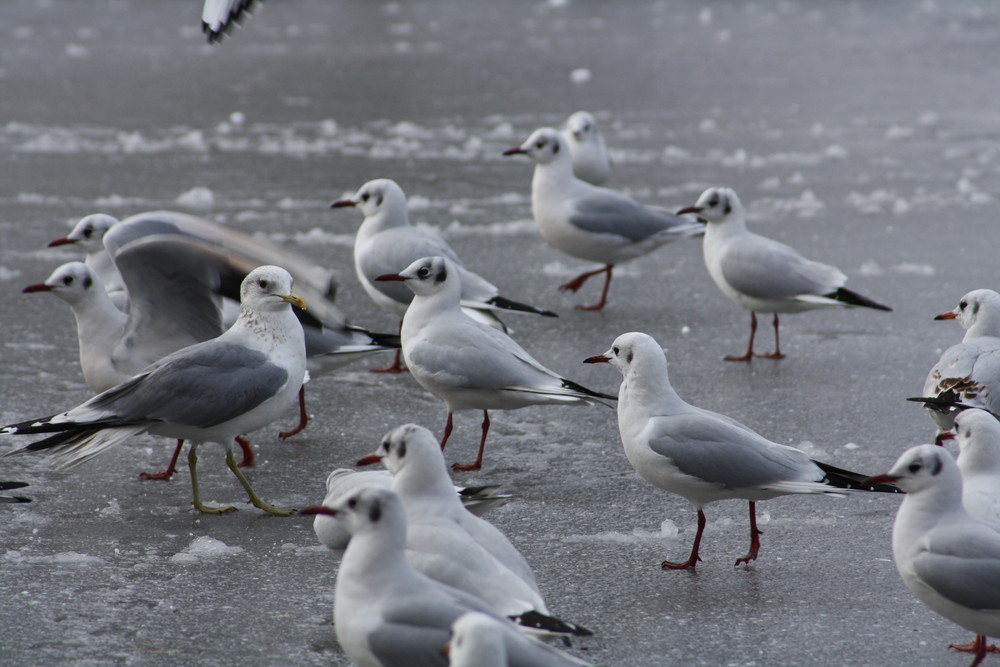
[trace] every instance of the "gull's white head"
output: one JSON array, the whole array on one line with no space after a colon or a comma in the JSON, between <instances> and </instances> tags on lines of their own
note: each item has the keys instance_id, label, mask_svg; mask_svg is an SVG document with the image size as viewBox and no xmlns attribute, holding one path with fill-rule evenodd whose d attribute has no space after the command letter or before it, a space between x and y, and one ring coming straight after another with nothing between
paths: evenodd
<instances>
[{"instance_id":1,"label":"gull's white head","mask_svg":"<svg viewBox=\"0 0 1000 667\"><path fill-rule=\"evenodd\" d=\"M394 476L411 467L422 468L422 463L438 467L447 477L447 471L438 441L428 429L412 423L394 428L384 436L378 448L371 454L363 458L359 463L368 464L379 460Z\"/></svg>"},{"instance_id":2,"label":"gull's white head","mask_svg":"<svg viewBox=\"0 0 1000 667\"><path fill-rule=\"evenodd\" d=\"M87 253L95 252L103 248L103 237L113 227L119 223L118 218L105 214L99 213L85 216L76 224L67 236L49 242L50 247L68 244L76 244L82 247Z\"/></svg>"},{"instance_id":3,"label":"gull's white head","mask_svg":"<svg viewBox=\"0 0 1000 667\"><path fill-rule=\"evenodd\" d=\"M617 337L609 350L602 354L593 356L585 360L585 363L608 363L619 369L623 376L627 375L631 369L647 369L665 365L665 355L660 345L649 335L639 332L628 332Z\"/></svg>"},{"instance_id":4,"label":"gull's white head","mask_svg":"<svg viewBox=\"0 0 1000 667\"><path fill-rule=\"evenodd\" d=\"M966 338L981 336L995 336L1000 337L1000 294L992 290L986 289L976 289L964 295L955 309L937 315L934 319L939 320L956 319L967 332Z\"/></svg>"},{"instance_id":5,"label":"gull's white head","mask_svg":"<svg viewBox=\"0 0 1000 667\"><path fill-rule=\"evenodd\" d=\"M376 281L402 281L418 296L428 296L441 293L453 296L456 303L460 300L461 286L456 267L450 260L439 256L420 258L410 264L407 268L396 274L385 274L377 277Z\"/></svg>"},{"instance_id":6,"label":"gull's white head","mask_svg":"<svg viewBox=\"0 0 1000 667\"><path fill-rule=\"evenodd\" d=\"M926 444L910 448L903 453L887 473L874 476L865 481L865 486L885 483L894 484L907 494L916 494L939 487L945 490L957 491L960 498L961 492L961 478L956 462L950 453L941 446Z\"/></svg>"},{"instance_id":7,"label":"gull's white head","mask_svg":"<svg viewBox=\"0 0 1000 667\"><path fill-rule=\"evenodd\" d=\"M292 292L293 279L290 273L284 269L276 266L267 265L256 268L245 277L241 285L241 307L255 312L274 311L288 308L289 304L305 310L306 306L303 300Z\"/></svg>"},{"instance_id":8,"label":"gull's white head","mask_svg":"<svg viewBox=\"0 0 1000 667\"><path fill-rule=\"evenodd\" d=\"M960 410L954 420L954 436L961 453L961 457L976 453L978 449L989 450L1000 453L1000 421L987 411L979 409Z\"/></svg>"},{"instance_id":9,"label":"gull's white head","mask_svg":"<svg viewBox=\"0 0 1000 667\"><path fill-rule=\"evenodd\" d=\"M600 136L597 126L596 120L593 115L585 111L578 111L571 115L567 120L565 124L566 133L575 140L582 143L590 140L594 140Z\"/></svg>"},{"instance_id":10,"label":"gull's white head","mask_svg":"<svg viewBox=\"0 0 1000 667\"><path fill-rule=\"evenodd\" d=\"M388 179L376 179L367 182L358 189L351 197L333 202L330 206L335 208L346 207L356 207L368 218L380 215L396 218L404 222L408 221L406 196L403 190L395 181Z\"/></svg>"},{"instance_id":11,"label":"gull's white head","mask_svg":"<svg viewBox=\"0 0 1000 667\"><path fill-rule=\"evenodd\" d=\"M95 291L104 289L99 277L85 264L81 262L70 262L60 266L42 283L38 283L24 287L22 293L49 292L70 304L76 304Z\"/></svg>"},{"instance_id":12,"label":"gull's white head","mask_svg":"<svg viewBox=\"0 0 1000 667\"><path fill-rule=\"evenodd\" d=\"M534 131L526 141L519 146L504 151L503 155L527 155L538 164L549 164L561 160L571 160L571 156L568 148L565 144L565 140L557 130L552 128L541 128Z\"/></svg>"},{"instance_id":13,"label":"gull's white head","mask_svg":"<svg viewBox=\"0 0 1000 667\"><path fill-rule=\"evenodd\" d=\"M743 218L743 207L739 198L733 189L722 187L713 187L705 190L699 197L695 204L677 211L678 215L689 213L694 213L710 223L715 222L722 222L732 217Z\"/></svg>"},{"instance_id":14,"label":"gull's white head","mask_svg":"<svg viewBox=\"0 0 1000 667\"><path fill-rule=\"evenodd\" d=\"M405 542L406 520L402 504L397 494L385 487L367 486L349 494L332 505L314 505L299 511L299 515L322 515L334 517L353 537L368 532L383 531L398 543L401 550Z\"/></svg>"}]
</instances>

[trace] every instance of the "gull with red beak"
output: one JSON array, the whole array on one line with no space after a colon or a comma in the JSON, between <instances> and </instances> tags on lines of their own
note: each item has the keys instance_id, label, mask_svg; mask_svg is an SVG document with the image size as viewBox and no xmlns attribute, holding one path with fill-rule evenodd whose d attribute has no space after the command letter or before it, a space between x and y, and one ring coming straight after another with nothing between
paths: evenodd
<instances>
[{"instance_id":1,"label":"gull with red beak","mask_svg":"<svg viewBox=\"0 0 1000 667\"><path fill-rule=\"evenodd\" d=\"M963 480L958 466L949 451L934 445L921 445L905 451L888 472L868 479L869 484L894 484L906 493L896 516L892 532L892 549L894 561L905 586L931 610L977 635L972 643L951 648L974 653L975 657L970 667L980 664L989 650L997 650L987 645L987 637L1000 637L1000 528L970 514L963 505Z\"/></svg>"},{"instance_id":2,"label":"gull with red beak","mask_svg":"<svg viewBox=\"0 0 1000 667\"><path fill-rule=\"evenodd\" d=\"M576 177L593 185L600 186L607 182L611 174L611 163L605 141L592 114L585 111L579 111L572 114L564 123L562 133L572 156L573 172Z\"/></svg>"},{"instance_id":3,"label":"gull with red beak","mask_svg":"<svg viewBox=\"0 0 1000 667\"><path fill-rule=\"evenodd\" d=\"M506 150L503 155L527 155L535 164L532 186L532 214L541 234L550 245L571 256L604 264L603 268L584 273L559 287L564 291L577 292L589 277L603 273L606 277L600 302L589 306L576 306L583 310L601 310L606 305L613 269L616 264L643 256L664 244L704 233L704 225L692 220L674 215L663 209L645 206L622 194L585 182L573 174L573 160L564 137L554 128L537 129L522 145Z\"/></svg>"},{"instance_id":4,"label":"gull with red beak","mask_svg":"<svg viewBox=\"0 0 1000 667\"><path fill-rule=\"evenodd\" d=\"M782 359L779 337L779 313L796 313L819 308L860 306L885 311L892 310L844 287L847 277L836 267L809 260L791 247L747 230L742 202L732 189L717 187L705 190L694 205L679 210L678 214L694 213L707 221L703 244L704 260L712 279L726 296L751 312L751 331L746 354L725 356L726 361L749 361L755 356L753 350L757 324L756 312L773 313L775 350L760 357Z\"/></svg>"},{"instance_id":5,"label":"gull with red beak","mask_svg":"<svg viewBox=\"0 0 1000 667\"><path fill-rule=\"evenodd\" d=\"M405 192L397 183L389 179L375 179L364 184L350 197L332 202L332 208L357 207L365 217L358 230L354 246L354 260L357 277L368 296L382 309L401 318L413 297L411 290L395 282L377 281L378 276L395 271L423 257L446 256L454 265L460 277L462 307L472 317L506 332L506 327L495 314L502 311L528 313L550 317L557 316L554 312L517 302L500 295L499 289L481 276L465 267L452 247L440 236L416 227L410 223ZM394 364L387 368L375 369L376 372L398 372L402 370L398 350Z\"/></svg>"},{"instance_id":6,"label":"gull with red beak","mask_svg":"<svg viewBox=\"0 0 1000 667\"><path fill-rule=\"evenodd\" d=\"M622 373L623 379L619 392L618 413L619 430L626 456L639 475L655 486L684 497L697 509L698 527L688 560L681 562L662 561L662 569L693 569L699 560L699 549L706 522L703 506L717 500L742 499L749 501L751 547L746 555L736 560L735 565L748 564L758 556L761 534L756 525L756 502L790 494L823 494L840 496L849 490L898 491L888 486L872 489L863 483L865 476L812 460L803 451L770 441L729 417L687 404L674 390L668 378L666 355L654 339L643 333L633 332L620 335L606 353L587 358L584 363L609 363Z\"/></svg>"},{"instance_id":7,"label":"gull with red beak","mask_svg":"<svg viewBox=\"0 0 1000 667\"><path fill-rule=\"evenodd\" d=\"M124 309L128 301L125 284L121 275L104 243L104 235L119 223L119 220L111 215L96 213L82 217L67 235L51 241L47 246L54 247L72 244L83 249L86 254L85 262L100 278L112 302L120 309Z\"/></svg>"},{"instance_id":8,"label":"gull with red beak","mask_svg":"<svg viewBox=\"0 0 1000 667\"><path fill-rule=\"evenodd\" d=\"M543 366L506 334L470 318L461 308L461 288L459 274L454 264L444 257L428 257L417 260L398 273L379 276L376 280L404 282L415 293L403 319L401 333L403 357L415 380L425 389L446 403L449 415L440 448L445 448L453 427L453 412L460 410L483 410L482 432L477 458L472 464L454 464L455 470L473 470L481 468L489 424L489 410L522 408L532 405L579 405L614 398L591 390L561 376Z\"/></svg>"}]
</instances>

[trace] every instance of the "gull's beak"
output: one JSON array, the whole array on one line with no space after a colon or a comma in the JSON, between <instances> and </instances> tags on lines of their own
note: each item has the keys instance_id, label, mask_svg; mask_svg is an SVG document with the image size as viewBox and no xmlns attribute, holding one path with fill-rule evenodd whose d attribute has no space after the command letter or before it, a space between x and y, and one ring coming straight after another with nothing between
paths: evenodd
<instances>
[{"instance_id":1,"label":"gull's beak","mask_svg":"<svg viewBox=\"0 0 1000 667\"><path fill-rule=\"evenodd\" d=\"M22 293L31 293L52 291L54 288L44 283L38 283L29 285L22 289Z\"/></svg>"},{"instance_id":2,"label":"gull's beak","mask_svg":"<svg viewBox=\"0 0 1000 667\"><path fill-rule=\"evenodd\" d=\"M441 653L445 658L450 658L451 650L451 646L450 642L443 644L441 651Z\"/></svg>"},{"instance_id":3,"label":"gull's beak","mask_svg":"<svg viewBox=\"0 0 1000 667\"><path fill-rule=\"evenodd\" d=\"M529 153L519 146L505 150L502 154L503 156L518 155L526 155Z\"/></svg>"},{"instance_id":4,"label":"gull's beak","mask_svg":"<svg viewBox=\"0 0 1000 667\"><path fill-rule=\"evenodd\" d=\"M349 199L342 199L332 202L330 205L331 208L353 207L357 206L355 202Z\"/></svg>"},{"instance_id":5,"label":"gull's beak","mask_svg":"<svg viewBox=\"0 0 1000 667\"><path fill-rule=\"evenodd\" d=\"M598 363L608 363L611 359L607 356L603 354L599 354L587 358L582 362L585 363L591 364Z\"/></svg>"},{"instance_id":6,"label":"gull's beak","mask_svg":"<svg viewBox=\"0 0 1000 667\"><path fill-rule=\"evenodd\" d=\"M571 135L578 141L582 139L583 135L583 134L582 130L577 129L571 131Z\"/></svg>"},{"instance_id":7,"label":"gull's beak","mask_svg":"<svg viewBox=\"0 0 1000 667\"><path fill-rule=\"evenodd\" d=\"M381 461L383 457L375 453L371 453L364 456L355 463L359 466L364 466L371 465L377 463Z\"/></svg>"},{"instance_id":8,"label":"gull's beak","mask_svg":"<svg viewBox=\"0 0 1000 667\"><path fill-rule=\"evenodd\" d=\"M305 301L297 295L293 293L279 297L293 306L298 308L302 310L306 310L307 308Z\"/></svg>"},{"instance_id":9,"label":"gull's beak","mask_svg":"<svg viewBox=\"0 0 1000 667\"><path fill-rule=\"evenodd\" d=\"M66 237L62 237L54 240L49 243L47 247L52 247L64 245L71 244L75 243L75 241Z\"/></svg>"},{"instance_id":10,"label":"gull's beak","mask_svg":"<svg viewBox=\"0 0 1000 667\"><path fill-rule=\"evenodd\" d=\"M690 206L679 209L677 212L676 210L676 215L681 215L691 213L697 214L702 212L704 210L703 207L695 206Z\"/></svg>"},{"instance_id":11,"label":"gull's beak","mask_svg":"<svg viewBox=\"0 0 1000 667\"><path fill-rule=\"evenodd\" d=\"M868 487L880 484L892 484L900 480L902 477L891 475L885 473L872 476L863 481L861 485Z\"/></svg>"},{"instance_id":12,"label":"gull's beak","mask_svg":"<svg viewBox=\"0 0 1000 667\"><path fill-rule=\"evenodd\" d=\"M950 320L958 318L954 311L947 311L937 315L932 319L937 320Z\"/></svg>"},{"instance_id":13,"label":"gull's beak","mask_svg":"<svg viewBox=\"0 0 1000 667\"><path fill-rule=\"evenodd\" d=\"M297 515L315 515L336 516L338 515L338 511L321 504L306 507L297 511Z\"/></svg>"},{"instance_id":14,"label":"gull's beak","mask_svg":"<svg viewBox=\"0 0 1000 667\"><path fill-rule=\"evenodd\" d=\"M375 281L392 281L403 282L409 279L398 273L390 273L381 275L375 278Z\"/></svg>"}]
</instances>

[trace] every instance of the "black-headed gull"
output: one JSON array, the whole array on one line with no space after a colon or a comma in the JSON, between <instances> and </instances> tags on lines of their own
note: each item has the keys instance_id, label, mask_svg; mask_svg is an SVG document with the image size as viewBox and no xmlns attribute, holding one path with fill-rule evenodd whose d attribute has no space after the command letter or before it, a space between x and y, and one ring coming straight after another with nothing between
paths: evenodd
<instances>
[{"instance_id":1,"label":"black-headed gull","mask_svg":"<svg viewBox=\"0 0 1000 667\"><path fill-rule=\"evenodd\" d=\"M359 461L359 466L381 461L393 475L392 489L401 498L407 517L407 556L418 570L435 580L477 596L487 602L496 610L522 625L549 633L568 635L591 635L591 631L551 616L528 563L501 531L488 522L470 514L455 494L443 455L435 438L426 428L408 423L387 433L376 450Z\"/></svg>"},{"instance_id":2,"label":"black-headed gull","mask_svg":"<svg viewBox=\"0 0 1000 667\"><path fill-rule=\"evenodd\" d=\"M520 632L515 631L507 624L479 612L467 612L456 619L452 624L452 635L445 651L451 667L511 667L515 665L526 667L563 667L584 666L589 664L543 643L535 641Z\"/></svg>"},{"instance_id":3,"label":"black-headed gull","mask_svg":"<svg viewBox=\"0 0 1000 667\"><path fill-rule=\"evenodd\" d=\"M532 214L542 236L553 247L575 257L604 264L603 268L587 272L560 286L561 290L578 291L589 277L602 273L606 276L600 302L589 306L576 306L584 310L601 310L606 303L613 268L616 264L642 256L666 243L704 233L704 225L657 208L645 206L622 194L582 181L574 175L572 159L565 140L556 129L549 128L537 129L522 145L506 150L503 155L528 155L535 163L532 185Z\"/></svg>"},{"instance_id":4,"label":"black-headed gull","mask_svg":"<svg viewBox=\"0 0 1000 667\"><path fill-rule=\"evenodd\" d=\"M925 378L922 397L940 400L924 402L929 414L938 427L939 434L951 430L955 413L950 404L959 403L965 406L981 408L1000 415L1000 392L992 393L1000 383L1000 294L990 289L976 289L965 294L954 309L937 315L934 320L957 320L966 332L961 342L946 349Z\"/></svg>"},{"instance_id":5,"label":"black-headed gull","mask_svg":"<svg viewBox=\"0 0 1000 667\"><path fill-rule=\"evenodd\" d=\"M461 287L456 266L444 257L427 257L414 262L400 272L381 276L377 280L402 281L414 292L414 297L404 317L401 329L403 357L415 380L425 389L446 403L448 411L447 423L441 444L443 450L452 431L454 412L458 410L482 410L484 415L480 445L475 463L452 465L457 470L480 469L489 425L488 410L521 408L532 405L555 404L577 405L615 398L591 390L561 376L543 366L505 333L472 319L464 313L460 305Z\"/></svg>"},{"instance_id":6,"label":"black-headed gull","mask_svg":"<svg viewBox=\"0 0 1000 667\"><path fill-rule=\"evenodd\" d=\"M452 261L460 275L462 304L468 314L492 326L507 329L494 313L498 311L512 311L555 317L555 313L511 300L501 296L498 288L476 273L466 268L450 245L441 237L413 226L409 219L406 196L401 187L391 179L377 179L365 183L350 197L332 202L331 208L357 207L365 217L357 232L354 247L355 271L365 292L382 309L401 318L413 297L412 291L395 282L376 281L377 276L394 272L420 258L431 256L443 256ZM393 366L375 371L397 372L401 370L398 351Z\"/></svg>"},{"instance_id":7,"label":"black-headed gull","mask_svg":"<svg viewBox=\"0 0 1000 667\"><path fill-rule=\"evenodd\" d=\"M736 565L757 559L760 543L755 508L755 502L789 494L818 494L841 495L845 489L869 490L863 483L865 476L811 460L803 451L770 441L729 417L687 404L670 385L665 353L653 338L643 333L633 332L620 335L607 352L587 358L584 363L610 363L623 374L618 403L618 425L626 456L639 475L655 486L683 497L697 508L698 526L689 558L683 562L663 561L662 569L693 569L699 560L699 546L706 524L703 506L717 500L742 499L749 501L751 546L747 554L736 560Z\"/></svg>"},{"instance_id":8,"label":"black-headed gull","mask_svg":"<svg viewBox=\"0 0 1000 667\"><path fill-rule=\"evenodd\" d=\"M597 186L603 185L609 178L612 170L606 143L592 114L585 111L578 111L569 116L562 128L562 135L566 141L572 156L573 172L577 178Z\"/></svg>"},{"instance_id":9,"label":"black-headed gull","mask_svg":"<svg viewBox=\"0 0 1000 667\"><path fill-rule=\"evenodd\" d=\"M52 247L73 244L83 249L86 255L84 261L100 277L109 296L118 308L125 309L127 302L127 296L123 279L104 244L104 236L113 227L119 224L119 220L107 214L97 213L82 217L67 235L53 240L48 245Z\"/></svg>"},{"instance_id":10,"label":"black-headed gull","mask_svg":"<svg viewBox=\"0 0 1000 667\"><path fill-rule=\"evenodd\" d=\"M332 506L343 497L367 486L391 487L393 478L387 470L357 470L350 468L337 468L328 475L325 483L326 493L322 505ZM465 509L475 515L480 516L490 509L509 500L512 495L500 492L498 485L483 485L470 487L461 487L453 486L453 490ZM342 552L349 542L350 536L340 523L324 515L316 515L313 528L320 543L335 552Z\"/></svg>"},{"instance_id":11,"label":"black-headed gull","mask_svg":"<svg viewBox=\"0 0 1000 667\"><path fill-rule=\"evenodd\" d=\"M679 210L677 214L696 213L708 222L703 243L704 261L713 280L725 295L751 312L751 331L746 354L725 356L726 361L749 361L754 357L753 348L757 325L756 312L773 313L775 347L774 352L758 356L775 359L783 358L779 338L779 313L796 313L819 308L860 306L885 311L892 309L843 287L848 277L835 267L810 260L789 246L749 231L746 227L743 207L737 194L730 188L714 187L704 191L694 205Z\"/></svg>"},{"instance_id":12,"label":"black-headed gull","mask_svg":"<svg viewBox=\"0 0 1000 667\"><path fill-rule=\"evenodd\" d=\"M12 496L0 495L0 504L14 504L31 502L31 499L24 496ZM13 481L0 481L0 491L5 491L27 487L29 483Z\"/></svg>"},{"instance_id":13,"label":"black-headed gull","mask_svg":"<svg viewBox=\"0 0 1000 667\"><path fill-rule=\"evenodd\" d=\"M260 500L238 467L230 445L238 434L251 432L272 423L293 403L305 379L305 348L302 329L290 306L305 307L303 300L292 292L292 276L281 267L266 266L253 269L241 283L241 314L233 326L217 338L193 345L164 357L134 377L61 414L0 428L0 435L54 434L10 454L51 450L57 467L68 467L79 464L143 432L192 441L188 457L191 474L194 506L202 512L221 513L233 507L209 507L201 503L196 475L197 443L214 441L226 447L226 461L254 505L274 514L287 514L291 510L279 510Z\"/></svg>"},{"instance_id":14,"label":"black-headed gull","mask_svg":"<svg viewBox=\"0 0 1000 667\"><path fill-rule=\"evenodd\" d=\"M405 555L406 517L400 498L388 488L368 487L350 495L332 507L322 505L307 507L300 514L327 514L343 522L352 536L337 574L334 610L334 627L343 650L354 663L362 667L407 667L411 665L448 665L442 649L450 636L452 623L465 613L472 611L484 613L515 632L520 632L517 625L500 615L475 596L439 583L416 570ZM509 663L526 667L533 663L523 660Z\"/></svg>"},{"instance_id":15,"label":"black-headed gull","mask_svg":"<svg viewBox=\"0 0 1000 667\"><path fill-rule=\"evenodd\" d=\"M989 649L986 637L1000 637L1000 528L970 514L963 505L962 477L957 464L949 452L936 445L919 445L904 452L889 471L871 478L868 483L893 483L906 493L896 516L892 533L892 547L894 560L903 582L917 598L935 612L977 635L971 644L951 648L976 653L972 666L980 663Z\"/></svg>"},{"instance_id":16,"label":"black-headed gull","mask_svg":"<svg viewBox=\"0 0 1000 667\"><path fill-rule=\"evenodd\" d=\"M971 514L1000 527L1000 422L991 414L980 409L969 409L960 411L954 418L954 438L960 450L956 460L962 475L963 485L963 504Z\"/></svg>"}]
</instances>

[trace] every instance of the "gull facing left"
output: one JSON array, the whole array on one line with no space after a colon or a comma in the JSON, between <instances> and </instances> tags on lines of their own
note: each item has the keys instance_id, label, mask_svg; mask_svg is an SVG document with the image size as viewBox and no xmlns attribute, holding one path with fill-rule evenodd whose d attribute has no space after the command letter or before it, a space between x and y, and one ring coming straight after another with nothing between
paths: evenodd
<instances>
[{"instance_id":1,"label":"gull facing left","mask_svg":"<svg viewBox=\"0 0 1000 667\"><path fill-rule=\"evenodd\" d=\"M591 390L561 376L543 366L505 333L469 318L461 309L461 285L455 265L445 257L426 257L412 263L401 272L379 276L377 280L405 282L415 295L403 319L401 330L403 357L415 380L425 389L447 403L448 415L441 448L445 447L453 427L453 413L458 410L482 410L484 415L480 445L475 463L452 465L457 470L473 470L481 468L486 439L490 423L488 411L492 409L516 409L532 405L561 404L580 405L614 397Z\"/></svg>"},{"instance_id":2,"label":"gull facing left","mask_svg":"<svg viewBox=\"0 0 1000 667\"><path fill-rule=\"evenodd\" d=\"M609 363L622 373L623 379L619 392L618 425L626 456L639 475L658 488L683 496L697 509L698 526L689 558L683 562L662 561L662 569L693 569L699 560L699 546L707 521L702 507L711 502L727 499L743 499L749 501L751 547L746 555L736 560L735 565L756 560L760 546L760 533L756 524L756 502L790 494L817 494L842 495L846 489L873 490L863 484L865 476L812 460L803 451L770 441L732 418L688 404L674 390L669 380L665 353L653 338L643 333L633 332L620 335L606 353L587 358L584 363ZM894 492L895 488L881 487L875 490Z\"/></svg>"},{"instance_id":3,"label":"gull facing left","mask_svg":"<svg viewBox=\"0 0 1000 667\"><path fill-rule=\"evenodd\" d=\"M252 432L273 422L294 403L305 378L305 346L303 330L290 306L305 307L304 302L292 292L292 277L284 268L265 266L253 269L241 283L241 313L233 326L217 338L186 347L155 362L137 375L66 412L51 417L23 422L0 429L0 435L47 433L55 434L6 455L32 451L52 450L55 464L63 468L77 465L143 432L192 441L188 456L195 508L206 513L222 513L235 507L207 507L200 500L196 471L198 443L216 442L226 447L226 461L256 507L275 514L288 514L292 510L279 510L261 500L239 469L230 445L238 434Z\"/></svg>"},{"instance_id":4,"label":"gull facing left","mask_svg":"<svg viewBox=\"0 0 1000 667\"><path fill-rule=\"evenodd\" d=\"M677 214L694 213L708 221L703 243L704 262L713 280L726 296L751 312L751 330L746 354L725 356L726 361L749 361L755 356L753 350L757 325L756 312L773 313L775 347L774 352L760 356L775 359L783 358L779 340L779 313L796 313L819 308L860 306L885 311L892 309L843 287L848 277L835 267L807 259L790 246L749 231L746 227L743 205L731 188L709 188L701 194L695 205L680 209Z\"/></svg>"},{"instance_id":5,"label":"gull facing left","mask_svg":"<svg viewBox=\"0 0 1000 667\"><path fill-rule=\"evenodd\" d=\"M950 645L954 649L976 653L970 667L980 664L989 650L986 637L1000 637L1000 528L971 515L963 505L962 475L951 454L939 446L927 444L914 447L903 453L888 472L872 477L867 483L893 483L906 492L893 524L892 547L894 561L904 583L916 597L933 611L977 635L973 642L965 646Z\"/></svg>"}]
</instances>

